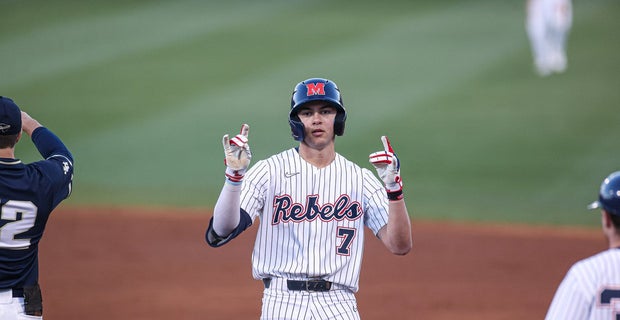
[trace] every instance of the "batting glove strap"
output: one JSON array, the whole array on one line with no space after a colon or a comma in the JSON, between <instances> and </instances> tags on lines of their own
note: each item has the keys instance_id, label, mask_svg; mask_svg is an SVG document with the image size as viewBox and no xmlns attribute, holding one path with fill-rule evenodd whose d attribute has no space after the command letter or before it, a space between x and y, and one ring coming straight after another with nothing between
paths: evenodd
<instances>
[{"instance_id":1,"label":"batting glove strap","mask_svg":"<svg viewBox=\"0 0 620 320\"><path fill-rule=\"evenodd\" d=\"M392 201L397 201L403 199L403 193L402 189L397 191L391 192L388 191L387 194L388 199Z\"/></svg>"},{"instance_id":2,"label":"batting glove strap","mask_svg":"<svg viewBox=\"0 0 620 320\"><path fill-rule=\"evenodd\" d=\"M245 169L241 170L234 170L229 167L227 167L225 173L225 174L227 181L234 185L239 184L242 182L246 170Z\"/></svg>"}]
</instances>

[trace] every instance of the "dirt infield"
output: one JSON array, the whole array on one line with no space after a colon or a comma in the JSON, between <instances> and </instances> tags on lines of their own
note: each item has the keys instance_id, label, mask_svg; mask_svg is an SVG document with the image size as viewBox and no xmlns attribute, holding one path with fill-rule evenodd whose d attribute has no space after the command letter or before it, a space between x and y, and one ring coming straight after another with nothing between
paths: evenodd
<instances>
[{"instance_id":1,"label":"dirt infield","mask_svg":"<svg viewBox=\"0 0 620 320\"><path fill-rule=\"evenodd\" d=\"M237 239L222 248L212 249L204 241L204 232L211 214L197 210L114 208L92 209L61 207L52 215L40 247L40 278L44 297L45 319L122 319L259 319L263 283L251 277L250 258L256 228L252 227ZM464 224L418 221L414 219L414 250L407 256L392 256L375 237L367 237L358 301L362 319L542 319L555 290L570 265L579 259L605 249L606 243L598 229L555 228Z\"/></svg>"}]
</instances>

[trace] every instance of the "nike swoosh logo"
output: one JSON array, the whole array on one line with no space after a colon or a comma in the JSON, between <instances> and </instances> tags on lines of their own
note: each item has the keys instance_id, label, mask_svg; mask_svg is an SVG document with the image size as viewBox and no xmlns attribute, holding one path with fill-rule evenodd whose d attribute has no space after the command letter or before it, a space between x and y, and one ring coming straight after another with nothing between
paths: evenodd
<instances>
[{"instance_id":1,"label":"nike swoosh logo","mask_svg":"<svg viewBox=\"0 0 620 320\"><path fill-rule=\"evenodd\" d=\"M300 174L300 172L295 172L293 173L289 172L285 172L284 174L286 178L289 178L294 176Z\"/></svg>"}]
</instances>

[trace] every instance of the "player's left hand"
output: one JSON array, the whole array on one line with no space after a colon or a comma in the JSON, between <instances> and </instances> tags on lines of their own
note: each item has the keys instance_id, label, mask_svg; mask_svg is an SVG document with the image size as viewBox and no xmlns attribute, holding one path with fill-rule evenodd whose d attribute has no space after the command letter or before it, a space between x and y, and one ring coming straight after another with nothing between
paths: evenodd
<instances>
[{"instance_id":1,"label":"player's left hand","mask_svg":"<svg viewBox=\"0 0 620 320\"><path fill-rule=\"evenodd\" d=\"M225 155L226 177L233 182L240 182L249 166L251 159L251 151L248 143L249 125L243 124L241 128L240 133L231 139L230 139L228 134L224 135L222 141Z\"/></svg>"},{"instance_id":2,"label":"player's left hand","mask_svg":"<svg viewBox=\"0 0 620 320\"><path fill-rule=\"evenodd\" d=\"M400 162L393 150L387 136L382 136L381 139L385 150L372 153L369 157L369 161L376 169L379 176L384 182L388 195L391 200L390 194L394 195L394 197L400 197L402 194L402 180L400 174Z\"/></svg>"}]
</instances>

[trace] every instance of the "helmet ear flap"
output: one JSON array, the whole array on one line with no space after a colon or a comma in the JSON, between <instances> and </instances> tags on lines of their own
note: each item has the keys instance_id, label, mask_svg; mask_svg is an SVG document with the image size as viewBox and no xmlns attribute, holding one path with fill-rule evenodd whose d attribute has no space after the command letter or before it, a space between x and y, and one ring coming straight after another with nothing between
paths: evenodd
<instances>
[{"instance_id":1,"label":"helmet ear flap","mask_svg":"<svg viewBox=\"0 0 620 320\"><path fill-rule=\"evenodd\" d=\"M347 116L346 112L342 112L339 110L334 123L334 133L339 136L341 136L344 134L345 124Z\"/></svg>"},{"instance_id":2,"label":"helmet ear flap","mask_svg":"<svg viewBox=\"0 0 620 320\"><path fill-rule=\"evenodd\" d=\"M289 117L289 122L293 139L297 141L303 141L304 139L304 130L305 128L303 124L299 119L298 117L291 117L290 119Z\"/></svg>"}]
</instances>

